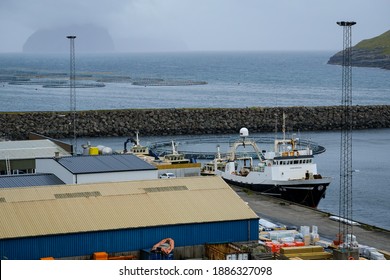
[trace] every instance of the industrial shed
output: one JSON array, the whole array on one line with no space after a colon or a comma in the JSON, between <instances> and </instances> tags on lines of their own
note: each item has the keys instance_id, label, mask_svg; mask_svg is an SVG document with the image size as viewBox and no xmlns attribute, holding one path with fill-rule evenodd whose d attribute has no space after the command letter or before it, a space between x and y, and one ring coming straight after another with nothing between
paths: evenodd
<instances>
[{"instance_id":1,"label":"industrial shed","mask_svg":"<svg viewBox=\"0 0 390 280\"><path fill-rule=\"evenodd\" d=\"M132 154L111 154L107 155L87 155L60 157L42 158L36 159L36 173L50 173L54 174L64 182L67 184L78 184L102 182L115 182L120 181L143 180L157 179L157 168L143 160Z\"/></svg>"},{"instance_id":2,"label":"industrial shed","mask_svg":"<svg viewBox=\"0 0 390 280\"><path fill-rule=\"evenodd\" d=\"M70 154L64 149L52 141L47 139L43 140L32 140L10 141L0 141L0 175L6 175L26 173L35 173L36 163L36 158L43 157L54 157L55 153L61 156L69 156Z\"/></svg>"},{"instance_id":3,"label":"industrial shed","mask_svg":"<svg viewBox=\"0 0 390 280\"><path fill-rule=\"evenodd\" d=\"M203 246L208 243L236 242L258 240L258 217L240 197L220 178L206 176L171 179L92 184L0 189L0 257L10 259L38 259L43 257L87 259L95 252L104 252L115 254L130 252L134 254L144 249L149 249L160 240L168 237L175 240L175 259L201 257Z\"/></svg>"}]
</instances>

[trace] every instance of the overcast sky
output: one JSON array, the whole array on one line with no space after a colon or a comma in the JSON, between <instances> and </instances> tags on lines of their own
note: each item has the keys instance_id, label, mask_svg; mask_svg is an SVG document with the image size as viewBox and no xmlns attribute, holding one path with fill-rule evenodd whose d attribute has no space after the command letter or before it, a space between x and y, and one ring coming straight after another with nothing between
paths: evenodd
<instances>
[{"instance_id":1,"label":"overcast sky","mask_svg":"<svg viewBox=\"0 0 390 280\"><path fill-rule=\"evenodd\" d=\"M342 28L336 25L336 21L351 20L358 22L353 28L352 39L354 45L361 40L379 35L390 29L390 0L187 0L0 0L0 52L21 52L25 42L36 30L58 28L70 25L92 24L106 28L113 38L116 50L121 51L134 50L134 41L154 43L157 51L160 43L163 51L172 50L208 51L263 50L338 50L342 48ZM142 50L142 44L136 46Z\"/></svg>"}]
</instances>

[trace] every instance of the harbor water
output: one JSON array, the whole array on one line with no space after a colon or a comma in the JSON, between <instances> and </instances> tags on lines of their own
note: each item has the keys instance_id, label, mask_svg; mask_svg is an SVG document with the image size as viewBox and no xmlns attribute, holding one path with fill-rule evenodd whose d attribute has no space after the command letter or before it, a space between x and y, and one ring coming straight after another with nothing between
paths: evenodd
<instances>
[{"instance_id":1,"label":"harbor water","mask_svg":"<svg viewBox=\"0 0 390 280\"><path fill-rule=\"evenodd\" d=\"M79 86L76 90L77 110L121 109L128 108L237 108L259 106L267 107L282 106L332 106L341 104L341 67L327 64L328 59L335 52L300 52L192 53L86 54L78 54L76 45L76 75ZM24 54L0 54L0 112L21 111L69 111L69 89L66 85L69 77L69 54ZM390 129L353 131L353 169L357 171L353 173L353 219L390 230L390 148ZM338 215L339 194L340 132L301 132L301 138L311 140L326 148L326 152L315 157L320 174L334 178L324 198L320 203L319 209ZM390 105L390 71L371 68L353 68L353 105ZM90 139L92 144L111 146L114 150L123 148L125 137L109 138L77 139L80 145ZM211 141L206 144L202 143L194 144L190 147L183 147L179 142L179 149L207 149L214 152L216 144ZM149 137L140 135L142 144L158 141L175 140L175 136L161 137ZM273 136L273 134L256 134L256 136Z\"/></svg>"},{"instance_id":2,"label":"harbor water","mask_svg":"<svg viewBox=\"0 0 390 280\"><path fill-rule=\"evenodd\" d=\"M390 164L390 152L389 148L390 138L390 129L375 129L373 130L356 130L352 132L353 142L352 146L353 154L353 185L352 189L353 209L353 220L367 224L390 230L390 176L389 172ZM327 190L325 198L320 201L318 209L339 216L340 170L340 151L341 133L337 131L317 132L303 132L298 135L301 139L310 140L321 146L325 147L326 151L315 156L318 172L324 176L329 176L333 179ZM177 143L179 152L191 151L196 152L204 152L210 154L216 153L216 148L219 144L221 153L229 152L229 143L221 140L221 135L211 135L197 136L186 135L188 136L140 137L141 145L149 145L159 142L167 143L172 140ZM100 138L88 138L78 139L79 146L89 141L94 145L101 145L110 147L115 151L122 151L126 137L102 137ZM275 133L252 133L251 137L274 137ZM258 143L261 150L271 150L273 145L268 142L264 144ZM229 138L233 139L238 138L238 135L223 135L224 139ZM208 160L200 160L204 164ZM248 152L254 151L248 148Z\"/></svg>"}]
</instances>

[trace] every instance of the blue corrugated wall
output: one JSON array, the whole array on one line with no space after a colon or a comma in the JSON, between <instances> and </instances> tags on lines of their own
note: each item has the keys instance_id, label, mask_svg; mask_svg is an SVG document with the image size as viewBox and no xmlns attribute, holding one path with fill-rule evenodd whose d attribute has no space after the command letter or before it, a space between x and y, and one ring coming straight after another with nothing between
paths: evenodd
<instances>
[{"instance_id":1,"label":"blue corrugated wall","mask_svg":"<svg viewBox=\"0 0 390 280\"><path fill-rule=\"evenodd\" d=\"M0 259L31 260L47 257L62 258L66 257L91 255L95 252L103 251L109 253L132 251L136 251L147 248L151 248L154 244L167 237L174 239L176 247L196 245L201 245L207 243L214 243L237 242L254 240L258 240L258 219L207 223L176 225L170 225L158 227L142 228L119 230L45 236L27 238L7 239L0 240Z\"/></svg>"}]
</instances>

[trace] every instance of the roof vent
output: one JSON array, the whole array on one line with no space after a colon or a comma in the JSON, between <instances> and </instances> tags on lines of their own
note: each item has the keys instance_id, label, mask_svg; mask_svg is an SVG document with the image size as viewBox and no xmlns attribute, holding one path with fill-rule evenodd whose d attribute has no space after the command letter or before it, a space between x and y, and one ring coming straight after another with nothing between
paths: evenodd
<instances>
[{"instance_id":1,"label":"roof vent","mask_svg":"<svg viewBox=\"0 0 390 280\"><path fill-rule=\"evenodd\" d=\"M170 186L166 187L158 187L144 188L145 192L149 193L150 192L159 192L174 191L178 191L187 190L189 189L185 186Z\"/></svg>"},{"instance_id":2,"label":"roof vent","mask_svg":"<svg viewBox=\"0 0 390 280\"><path fill-rule=\"evenodd\" d=\"M73 198L86 197L86 198L90 197L94 197L101 196L101 194L99 191L95 191L93 192L84 192L68 193L54 194L54 195L56 199L69 198Z\"/></svg>"}]
</instances>

